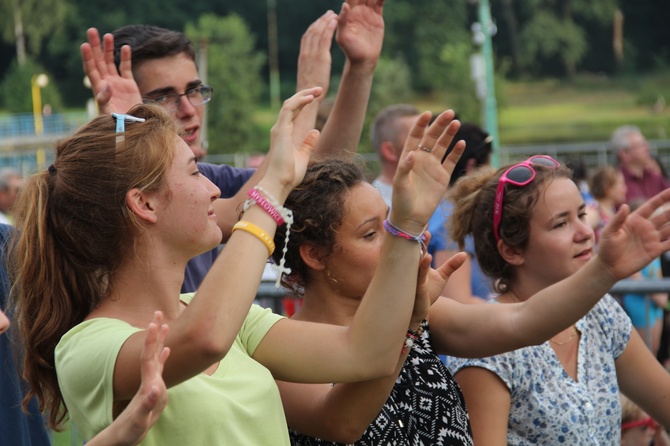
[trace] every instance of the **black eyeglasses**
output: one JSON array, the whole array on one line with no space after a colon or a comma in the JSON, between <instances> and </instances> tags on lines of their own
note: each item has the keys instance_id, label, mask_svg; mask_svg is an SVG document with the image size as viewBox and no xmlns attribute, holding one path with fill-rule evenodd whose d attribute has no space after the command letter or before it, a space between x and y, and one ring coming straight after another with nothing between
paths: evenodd
<instances>
[{"instance_id":1,"label":"black eyeglasses","mask_svg":"<svg viewBox=\"0 0 670 446\"><path fill-rule=\"evenodd\" d=\"M190 103L194 106L199 106L210 101L212 96L213 88L207 85L202 85L189 89L184 94L175 93L171 93L152 98L145 98L143 103L156 103L160 105L170 112L176 112L180 105L182 96L186 96Z\"/></svg>"}]
</instances>

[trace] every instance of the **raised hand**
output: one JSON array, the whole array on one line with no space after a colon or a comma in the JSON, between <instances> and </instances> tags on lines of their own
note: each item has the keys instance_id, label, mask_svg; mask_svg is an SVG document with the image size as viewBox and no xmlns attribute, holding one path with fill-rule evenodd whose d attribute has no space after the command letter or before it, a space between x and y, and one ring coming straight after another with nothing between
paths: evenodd
<instances>
[{"instance_id":1,"label":"raised hand","mask_svg":"<svg viewBox=\"0 0 670 446\"><path fill-rule=\"evenodd\" d=\"M611 272L615 280L626 278L641 269L654 259L670 248L670 210L668 206L670 202L670 189L666 189L649 200L634 212L630 213L628 206L622 206L610 223L603 230L598 247L598 258Z\"/></svg>"},{"instance_id":2,"label":"raised hand","mask_svg":"<svg viewBox=\"0 0 670 446\"><path fill-rule=\"evenodd\" d=\"M303 35L301 41L298 61L297 88L298 91L317 86L322 87L323 91L321 98L326 96L329 86L332 60L330 51L332 40L337 24L337 15L332 11L328 11L310 25L310 26Z\"/></svg>"},{"instance_id":3,"label":"raised hand","mask_svg":"<svg viewBox=\"0 0 670 446\"><path fill-rule=\"evenodd\" d=\"M384 34L384 21L382 15L384 0L347 0L342 6L338 21L336 40L347 58L352 64L369 63L375 65L381 52Z\"/></svg>"},{"instance_id":4,"label":"raised hand","mask_svg":"<svg viewBox=\"0 0 670 446\"><path fill-rule=\"evenodd\" d=\"M465 147L465 141L459 141L443 163L440 162L460 126L460 122L454 119L454 111L448 110L439 115L430 127L426 129L431 116L430 112L424 112L411 129L401 155L393 183L393 200L391 210L391 221L399 228L411 234L420 234L446 192L452 172Z\"/></svg>"},{"instance_id":5,"label":"raised hand","mask_svg":"<svg viewBox=\"0 0 670 446\"><path fill-rule=\"evenodd\" d=\"M330 50L335 29L337 25L337 15L332 11L328 11L310 25L301 40L298 62L297 82L296 87L297 91L318 86L322 88L322 92L312 104L306 106L295 122L294 139L294 144L301 144L305 136L314 128L319 107L329 88L332 60Z\"/></svg>"},{"instance_id":6,"label":"raised hand","mask_svg":"<svg viewBox=\"0 0 670 446\"><path fill-rule=\"evenodd\" d=\"M303 179L310 156L314 149L320 133L314 129L299 143L294 143L295 121L304 107L314 101L322 92L321 87L313 87L299 92L285 101L279 113L277 121L271 130L271 144L268 156L268 167L264 177L261 181L264 188L266 183L273 184L272 188L279 194L279 198L283 201L291 190ZM278 185L281 190L276 190Z\"/></svg>"},{"instance_id":7,"label":"raised hand","mask_svg":"<svg viewBox=\"0 0 670 446\"><path fill-rule=\"evenodd\" d=\"M133 106L142 102L142 98L138 86L134 79L131 68L131 48L123 45L121 52L121 63L118 71L114 63L114 40L112 34L105 34L103 47L97 28L88 28L87 33L88 42L81 45L81 53L84 65L84 70L90 81L100 113L109 114L113 112L120 113L125 113Z\"/></svg>"}]
</instances>

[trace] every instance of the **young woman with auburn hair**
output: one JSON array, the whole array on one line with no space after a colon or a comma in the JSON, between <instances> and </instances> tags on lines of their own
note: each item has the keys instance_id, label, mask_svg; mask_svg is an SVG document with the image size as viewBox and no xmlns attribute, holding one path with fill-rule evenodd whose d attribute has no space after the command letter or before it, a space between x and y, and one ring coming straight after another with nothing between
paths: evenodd
<instances>
[{"instance_id":1,"label":"young woman with auburn hair","mask_svg":"<svg viewBox=\"0 0 670 446\"><path fill-rule=\"evenodd\" d=\"M25 401L35 395L55 428L67 417L88 440L113 422L141 386L141 351L156 310L164 316L154 322L170 326L164 345L171 350L162 372L170 402L143 441L148 445L219 444L289 444L288 430L275 378L299 382L343 382L368 380L392 375L412 317L420 258L419 243L402 236L384 238L383 257L354 320L348 326L317 324L283 318L252 304L268 257L274 250L273 236L278 225L291 223L291 211L282 205L289 193L302 179L319 132L312 130L301 143L294 143L294 122L304 106L312 102L321 88L305 89L286 101L272 130L268 169L259 184L249 192L251 197L222 252L195 295L179 295L187 260L221 243L222 234L216 213L219 190L198 171L197 161L168 114L156 105L138 105L129 111L130 115L99 116L58 145L53 165L29 178L17 208L17 235L10 256L15 284L11 301L24 352L23 373L31 388ZM391 217L403 234L420 233L447 186L454 161L440 164L444 149L430 153L417 147L453 134L444 119L428 128L428 115L415 124L396 178L396 205Z\"/></svg>"}]
</instances>

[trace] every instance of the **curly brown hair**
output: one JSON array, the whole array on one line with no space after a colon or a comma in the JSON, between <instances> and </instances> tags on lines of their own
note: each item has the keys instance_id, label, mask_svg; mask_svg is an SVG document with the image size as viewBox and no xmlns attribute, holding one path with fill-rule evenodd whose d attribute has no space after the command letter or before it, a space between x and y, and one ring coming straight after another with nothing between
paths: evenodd
<instances>
[{"instance_id":1,"label":"curly brown hair","mask_svg":"<svg viewBox=\"0 0 670 446\"><path fill-rule=\"evenodd\" d=\"M282 284L298 296L302 295L309 268L302 259L299 250L300 245L308 243L325 248L326 256L331 255L336 246L336 234L343 221L345 210L345 201L351 188L366 181L365 172L360 162L334 157L319 161L309 166L303 180L289 195L284 205L288 209L292 209L294 221L291 227L289 241L285 258L285 265L291 269L291 273L282 277ZM274 240L277 247L283 246L286 236L286 225L277 228ZM282 250L278 249L273 253L273 260L278 264L282 256Z\"/></svg>"}]
</instances>

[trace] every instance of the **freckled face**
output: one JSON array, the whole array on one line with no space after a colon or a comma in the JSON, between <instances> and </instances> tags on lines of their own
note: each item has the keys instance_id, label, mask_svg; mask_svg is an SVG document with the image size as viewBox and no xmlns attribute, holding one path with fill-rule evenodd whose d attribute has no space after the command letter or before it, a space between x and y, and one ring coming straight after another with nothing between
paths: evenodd
<instances>
[{"instance_id":1,"label":"freckled face","mask_svg":"<svg viewBox=\"0 0 670 446\"><path fill-rule=\"evenodd\" d=\"M565 278L577 271L593 256L594 234L586 219L585 205L578 189L574 182L566 178L557 178L544 186L540 192L540 197L535 206L530 223L530 238L529 243L523 254L524 262L522 267L528 269L534 277L538 279L543 286L548 286Z\"/></svg>"},{"instance_id":2,"label":"freckled face","mask_svg":"<svg viewBox=\"0 0 670 446\"><path fill-rule=\"evenodd\" d=\"M159 222L167 240L177 245L192 257L213 248L221 242L222 236L212 204L220 195L220 191L212 182L202 175L198 170L194 155L186 143L180 138L176 138L176 156L167 173L167 185L169 189L168 198L158 199L159 212Z\"/></svg>"},{"instance_id":3,"label":"freckled face","mask_svg":"<svg viewBox=\"0 0 670 446\"><path fill-rule=\"evenodd\" d=\"M345 213L342 224L336 236L336 246L328 261L327 266L330 277L336 280L339 292L343 295L359 298L363 296L371 281L378 263L384 234L383 222L387 215L388 208L378 191L368 183L360 183L352 188L345 203Z\"/></svg>"}]
</instances>

